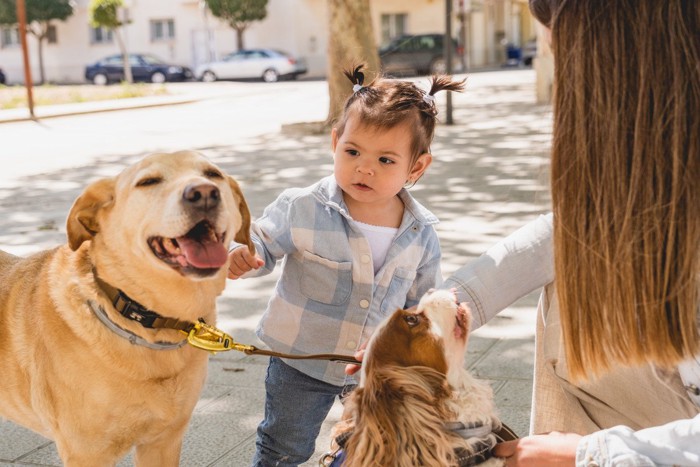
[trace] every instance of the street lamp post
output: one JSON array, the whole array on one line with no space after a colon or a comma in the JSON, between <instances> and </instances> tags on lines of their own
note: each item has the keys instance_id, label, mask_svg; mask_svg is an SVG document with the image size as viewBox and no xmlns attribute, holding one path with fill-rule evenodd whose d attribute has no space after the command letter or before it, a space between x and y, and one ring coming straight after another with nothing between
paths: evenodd
<instances>
[{"instance_id":1,"label":"street lamp post","mask_svg":"<svg viewBox=\"0 0 700 467\"><path fill-rule=\"evenodd\" d=\"M453 0L446 0L446 20L445 37L444 41L445 45L444 51L445 49L446 75L452 75L452 58L453 54L452 45L452 4ZM446 119L445 123L448 125L453 125L452 106L452 98L451 93L447 92L446 95Z\"/></svg>"}]
</instances>

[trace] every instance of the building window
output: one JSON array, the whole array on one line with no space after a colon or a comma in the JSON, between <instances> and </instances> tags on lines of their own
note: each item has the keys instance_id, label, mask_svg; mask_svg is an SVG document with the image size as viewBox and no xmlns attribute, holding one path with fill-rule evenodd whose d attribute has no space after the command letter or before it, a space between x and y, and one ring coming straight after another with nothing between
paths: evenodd
<instances>
[{"instance_id":1,"label":"building window","mask_svg":"<svg viewBox=\"0 0 700 467\"><path fill-rule=\"evenodd\" d=\"M90 38L91 44L107 44L113 42L113 30L101 27L91 28L90 34Z\"/></svg>"},{"instance_id":2,"label":"building window","mask_svg":"<svg viewBox=\"0 0 700 467\"><path fill-rule=\"evenodd\" d=\"M408 14L382 14L381 19L381 39L383 44L385 44L395 37L405 34L407 30L407 20Z\"/></svg>"},{"instance_id":3,"label":"building window","mask_svg":"<svg viewBox=\"0 0 700 467\"><path fill-rule=\"evenodd\" d=\"M48 44L56 44L57 42L57 28L53 25L49 25L47 29L47 36L46 36Z\"/></svg>"},{"instance_id":4,"label":"building window","mask_svg":"<svg viewBox=\"0 0 700 467\"><path fill-rule=\"evenodd\" d=\"M2 48L19 46L20 44L19 34L18 27L2 27L0 30L0 45Z\"/></svg>"},{"instance_id":5,"label":"building window","mask_svg":"<svg viewBox=\"0 0 700 467\"><path fill-rule=\"evenodd\" d=\"M168 19L166 20L151 20L150 25L150 29L151 41L155 42L160 41L171 40L175 38L175 27L173 19Z\"/></svg>"}]
</instances>

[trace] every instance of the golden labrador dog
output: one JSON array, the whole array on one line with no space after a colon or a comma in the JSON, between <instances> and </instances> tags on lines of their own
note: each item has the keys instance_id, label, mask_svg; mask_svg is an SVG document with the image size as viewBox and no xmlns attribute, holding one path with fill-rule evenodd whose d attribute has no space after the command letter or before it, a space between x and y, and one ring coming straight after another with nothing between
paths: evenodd
<instances>
[{"instance_id":1,"label":"golden labrador dog","mask_svg":"<svg viewBox=\"0 0 700 467\"><path fill-rule=\"evenodd\" d=\"M212 325L216 319L215 300L226 284L227 247L232 240L252 246L249 239L250 214L237 182L202 156L195 152L150 155L113 178L91 183L73 204L67 219L68 244L23 259L0 251L0 415L54 440L65 466L101 467L115 464L134 447L137 466L178 466L183 437L206 377L208 353L187 344L185 333L201 320Z\"/></svg>"}]
</instances>

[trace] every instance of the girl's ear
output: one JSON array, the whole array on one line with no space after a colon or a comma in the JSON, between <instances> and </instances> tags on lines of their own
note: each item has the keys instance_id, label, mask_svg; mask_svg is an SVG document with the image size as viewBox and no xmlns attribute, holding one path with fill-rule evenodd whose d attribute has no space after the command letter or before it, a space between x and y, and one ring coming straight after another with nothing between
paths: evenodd
<instances>
[{"instance_id":1,"label":"girl's ear","mask_svg":"<svg viewBox=\"0 0 700 467\"><path fill-rule=\"evenodd\" d=\"M414 164L408 175L408 182L414 183L423 175L432 162L432 155L429 153L425 153L420 155Z\"/></svg>"},{"instance_id":2,"label":"girl's ear","mask_svg":"<svg viewBox=\"0 0 700 467\"><path fill-rule=\"evenodd\" d=\"M332 152L335 153L338 141L338 135L337 128L334 127L332 130L331 138L331 144Z\"/></svg>"}]
</instances>

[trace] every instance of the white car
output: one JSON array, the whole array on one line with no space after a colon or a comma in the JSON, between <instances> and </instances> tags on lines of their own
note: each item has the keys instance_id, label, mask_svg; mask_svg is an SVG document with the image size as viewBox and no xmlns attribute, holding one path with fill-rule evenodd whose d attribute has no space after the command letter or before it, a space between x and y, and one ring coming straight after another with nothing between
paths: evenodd
<instances>
[{"instance_id":1,"label":"white car","mask_svg":"<svg viewBox=\"0 0 700 467\"><path fill-rule=\"evenodd\" d=\"M228 54L222 60L203 64L198 66L195 71L195 77L201 81L210 82L218 80L237 79L261 79L266 82L275 82L282 78L296 79L300 74L306 73L307 68L304 62L296 59L290 55L273 49L247 49Z\"/></svg>"}]
</instances>

